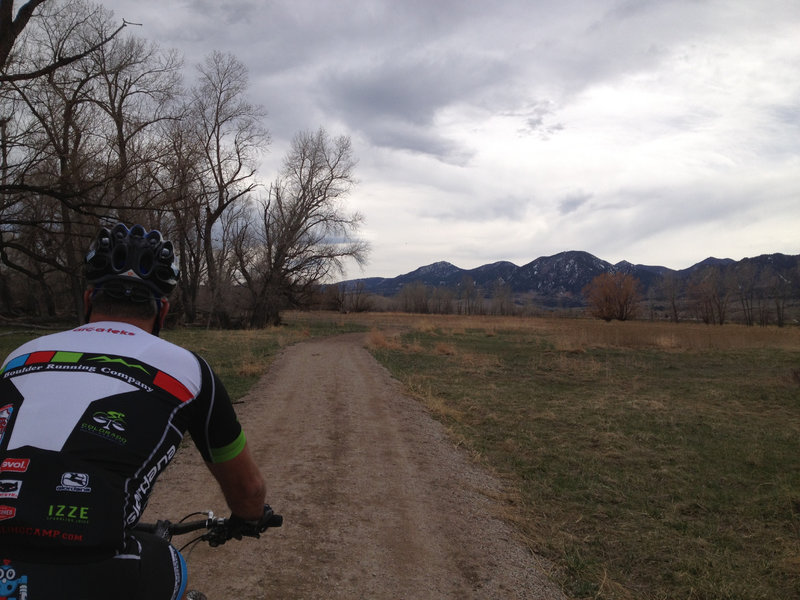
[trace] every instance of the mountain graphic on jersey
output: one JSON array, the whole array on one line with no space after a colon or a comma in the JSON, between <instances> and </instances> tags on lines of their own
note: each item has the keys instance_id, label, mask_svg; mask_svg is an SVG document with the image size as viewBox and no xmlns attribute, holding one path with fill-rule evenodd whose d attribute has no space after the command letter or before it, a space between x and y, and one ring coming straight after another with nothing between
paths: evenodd
<instances>
[{"instance_id":1,"label":"mountain graphic on jersey","mask_svg":"<svg viewBox=\"0 0 800 600\"><path fill-rule=\"evenodd\" d=\"M103 355L88 359L86 360L101 362L107 364L112 364L116 363L131 369L141 369L145 374L149 375L148 370L143 366L139 364L134 364L128 363L125 359L118 357L114 358Z\"/></svg>"}]
</instances>

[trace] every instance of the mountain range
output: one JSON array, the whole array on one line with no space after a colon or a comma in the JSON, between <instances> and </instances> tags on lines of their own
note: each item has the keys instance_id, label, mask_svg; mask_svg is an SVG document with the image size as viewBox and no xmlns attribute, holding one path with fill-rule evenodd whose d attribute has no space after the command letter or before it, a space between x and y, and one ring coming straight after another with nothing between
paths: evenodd
<instances>
[{"instance_id":1,"label":"mountain range","mask_svg":"<svg viewBox=\"0 0 800 600\"><path fill-rule=\"evenodd\" d=\"M552 256L540 257L522 266L506 261L501 261L471 269L462 269L446 261L435 262L394 278L370 278L354 279L343 282L347 289L361 288L364 292L385 296L395 296L406 285L420 283L430 287L447 287L457 289L469 277L488 297L497 284L508 286L513 294L534 296L542 305L583 305L581 291L595 277L603 273L626 273L638 279L645 294L660 283L665 275L672 274L681 282L685 283L697 273L710 268L717 268L726 272L747 273L747 277L758 281L765 272L773 273L797 285L800 255L770 254L739 260L710 257L684 270L673 270L666 267L635 264L624 261L612 264L584 251L566 251Z\"/></svg>"}]
</instances>

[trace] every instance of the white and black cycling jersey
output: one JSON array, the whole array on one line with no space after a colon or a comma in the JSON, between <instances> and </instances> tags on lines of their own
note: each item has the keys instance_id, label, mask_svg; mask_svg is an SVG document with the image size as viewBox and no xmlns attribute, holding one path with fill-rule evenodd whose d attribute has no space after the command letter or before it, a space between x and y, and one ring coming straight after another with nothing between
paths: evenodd
<instances>
[{"instance_id":1,"label":"white and black cycling jersey","mask_svg":"<svg viewBox=\"0 0 800 600\"><path fill-rule=\"evenodd\" d=\"M9 556L53 551L53 556L63 556L65 547L87 555L122 548L125 530L138 521L157 477L176 454L187 430L206 462L222 462L234 458L244 448L245 439L226 391L207 363L195 354L133 326L117 322L97 322L30 341L11 353L3 365L0 379L0 555Z\"/></svg>"}]
</instances>

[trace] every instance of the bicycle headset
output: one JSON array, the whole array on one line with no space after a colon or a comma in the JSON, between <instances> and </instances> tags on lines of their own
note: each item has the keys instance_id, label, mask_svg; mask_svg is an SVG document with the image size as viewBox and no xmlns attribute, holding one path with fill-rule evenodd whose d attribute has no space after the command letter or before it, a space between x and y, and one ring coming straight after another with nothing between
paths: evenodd
<instances>
[{"instance_id":1,"label":"bicycle headset","mask_svg":"<svg viewBox=\"0 0 800 600\"><path fill-rule=\"evenodd\" d=\"M135 302L147 302L154 298L158 301L161 297L168 296L176 286L179 274L172 243L164 240L160 232L154 229L149 232L142 226L137 224L129 229L123 224L119 223L111 229L102 228L92 243L85 259L85 274L87 279L97 290L101 289L110 296L120 299L125 298Z\"/></svg>"}]
</instances>

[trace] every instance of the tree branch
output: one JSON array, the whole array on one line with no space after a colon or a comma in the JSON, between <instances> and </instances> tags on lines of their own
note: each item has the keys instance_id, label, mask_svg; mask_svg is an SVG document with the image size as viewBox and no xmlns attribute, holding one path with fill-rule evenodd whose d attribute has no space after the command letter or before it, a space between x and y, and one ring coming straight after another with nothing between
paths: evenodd
<instances>
[{"instance_id":1,"label":"tree branch","mask_svg":"<svg viewBox=\"0 0 800 600\"><path fill-rule=\"evenodd\" d=\"M60 58L46 67L32 72L9 75L4 72L0 72L0 83L5 82L14 82L34 79L51 74L62 67L82 59L86 57L110 41L115 37L129 24L134 24L123 20L123 23L111 34L83 52L75 55Z\"/></svg>"}]
</instances>

